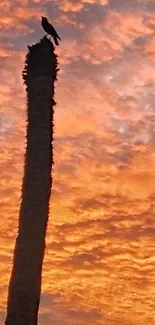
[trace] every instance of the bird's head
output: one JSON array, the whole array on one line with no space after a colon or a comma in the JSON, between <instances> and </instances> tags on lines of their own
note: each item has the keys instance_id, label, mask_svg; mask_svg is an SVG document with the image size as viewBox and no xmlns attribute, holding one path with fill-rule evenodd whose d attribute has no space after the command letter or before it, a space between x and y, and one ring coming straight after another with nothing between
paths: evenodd
<instances>
[{"instance_id":1,"label":"bird's head","mask_svg":"<svg viewBox=\"0 0 155 325\"><path fill-rule=\"evenodd\" d=\"M43 22L44 21L46 20L47 22L47 18L43 16L41 16Z\"/></svg>"}]
</instances>

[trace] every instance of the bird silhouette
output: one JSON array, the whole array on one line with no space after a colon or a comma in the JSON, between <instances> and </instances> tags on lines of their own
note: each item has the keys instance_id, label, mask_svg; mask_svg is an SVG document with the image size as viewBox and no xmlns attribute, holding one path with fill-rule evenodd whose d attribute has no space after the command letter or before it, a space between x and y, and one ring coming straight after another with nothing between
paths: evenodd
<instances>
[{"instance_id":1,"label":"bird silhouette","mask_svg":"<svg viewBox=\"0 0 155 325\"><path fill-rule=\"evenodd\" d=\"M52 36L54 40L54 41L57 46L59 45L58 39L61 40L61 39L54 28L48 21L46 17L42 16L42 19L41 24L44 30L47 34L51 35L50 39Z\"/></svg>"}]
</instances>

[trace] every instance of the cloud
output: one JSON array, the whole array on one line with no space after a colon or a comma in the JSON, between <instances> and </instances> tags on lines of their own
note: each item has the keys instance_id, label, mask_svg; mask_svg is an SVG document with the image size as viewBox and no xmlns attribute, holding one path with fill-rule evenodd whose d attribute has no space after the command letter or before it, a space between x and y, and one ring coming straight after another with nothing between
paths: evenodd
<instances>
[{"instance_id":1,"label":"cloud","mask_svg":"<svg viewBox=\"0 0 155 325\"><path fill-rule=\"evenodd\" d=\"M93 310L89 311L85 311L84 309L84 311L80 310L76 311L77 310L72 310L67 313L69 318L73 319L73 321L76 320L74 321L79 321L84 322L84 323L89 321L90 323L90 321L94 323L102 318L100 313L99 312L94 310L93 312Z\"/></svg>"},{"instance_id":2,"label":"cloud","mask_svg":"<svg viewBox=\"0 0 155 325\"><path fill-rule=\"evenodd\" d=\"M2 322L6 304L8 283L11 269L13 247L16 236L22 181L25 144L25 131L26 109L25 92L21 75L28 44L36 43L44 34L40 25L40 15L47 15L62 37L61 46L55 50L59 56L60 68L59 79L56 85L55 129L54 148L53 186L51 200L50 218L48 226L46 252L44 262L42 296L39 320L40 325L50 324L63 325L94 323L98 325L114 325L154 324L155 317L154 306L154 234L155 224L154 219L155 207L154 200L155 184L154 180L155 168L154 95L155 91L154 50L154 26L155 6L153 1L111 1L49 1L1 1L0 64L1 71L0 90L0 143L1 197L0 275Z\"/></svg>"}]
</instances>

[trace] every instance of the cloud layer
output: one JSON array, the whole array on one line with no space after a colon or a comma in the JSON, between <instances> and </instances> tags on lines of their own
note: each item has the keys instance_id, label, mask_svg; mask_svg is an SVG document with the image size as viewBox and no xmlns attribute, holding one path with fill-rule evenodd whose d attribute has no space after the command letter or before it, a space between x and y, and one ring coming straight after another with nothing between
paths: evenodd
<instances>
[{"instance_id":1,"label":"cloud layer","mask_svg":"<svg viewBox=\"0 0 155 325\"><path fill-rule=\"evenodd\" d=\"M40 26L40 16L45 15L52 21L62 39L61 45L57 50L60 67L59 80L56 86L54 158L55 162L53 173L54 181L51 200L50 222L48 228L46 253L44 262L43 287L39 319L39 325L74 325L115 325L153 325L155 321L154 305L155 301L155 254L154 247L155 225L155 194L155 80L155 1L139 0L86 0L77 1L69 0L57 0L53 1L27 0L10 2L5 0L0 2L0 67L1 71L0 86L0 166L1 173L0 190L1 219L0 224L0 321L4 321L7 295L7 288L10 274L14 241L16 236L22 179L25 142L26 108L25 93L21 76L27 47L40 39L44 34Z\"/></svg>"}]
</instances>

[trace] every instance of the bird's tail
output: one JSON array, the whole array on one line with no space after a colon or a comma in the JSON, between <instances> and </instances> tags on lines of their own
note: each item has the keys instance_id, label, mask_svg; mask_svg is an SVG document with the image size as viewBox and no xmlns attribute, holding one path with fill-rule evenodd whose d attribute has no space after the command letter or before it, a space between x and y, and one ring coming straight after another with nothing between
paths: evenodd
<instances>
[{"instance_id":1,"label":"bird's tail","mask_svg":"<svg viewBox=\"0 0 155 325\"><path fill-rule=\"evenodd\" d=\"M53 36L54 41L57 46L59 46L59 44L58 40L56 36Z\"/></svg>"}]
</instances>

